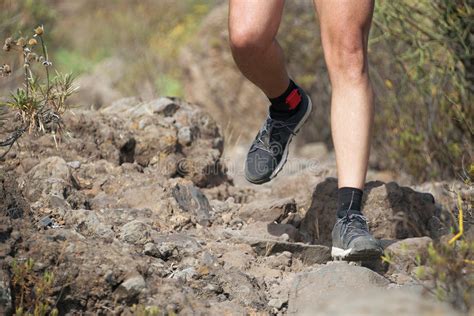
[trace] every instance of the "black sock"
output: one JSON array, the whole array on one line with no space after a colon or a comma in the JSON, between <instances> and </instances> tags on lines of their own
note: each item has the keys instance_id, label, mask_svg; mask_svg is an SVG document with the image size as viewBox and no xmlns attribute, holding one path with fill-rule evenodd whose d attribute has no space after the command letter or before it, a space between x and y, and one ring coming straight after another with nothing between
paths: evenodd
<instances>
[{"instance_id":1,"label":"black sock","mask_svg":"<svg viewBox=\"0 0 474 316\"><path fill-rule=\"evenodd\" d=\"M274 98L269 98L271 103L270 108L270 116L275 119L284 119L292 116L296 111L301 102L301 94L299 90L297 85L290 78L290 82L288 87L284 93L278 97Z\"/></svg>"},{"instance_id":2,"label":"black sock","mask_svg":"<svg viewBox=\"0 0 474 316\"><path fill-rule=\"evenodd\" d=\"M359 189L355 188L347 187L343 187L338 189L338 203L337 218L341 218L347 215L353 214L357 214L361 215L361 206L363 191Z\"/></svg>"}]
</instances>

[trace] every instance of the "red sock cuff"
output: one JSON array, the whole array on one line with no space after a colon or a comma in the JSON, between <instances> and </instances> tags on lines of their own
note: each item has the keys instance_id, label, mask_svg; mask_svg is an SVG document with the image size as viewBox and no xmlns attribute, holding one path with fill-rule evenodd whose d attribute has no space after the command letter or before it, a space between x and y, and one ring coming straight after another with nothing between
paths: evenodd
<instances>
[{"instance_id":1,"label":"red sock cuff","mask_svg":"<svg viewBox=\"0 0 474 316\"><path fill-rule=\"evenodd\" d=\"M296 87L286 98L285 102L289 107L292 110L296 108L301 101L301 94L300 94L298 89Z\"/></svg>"}]
</instances>

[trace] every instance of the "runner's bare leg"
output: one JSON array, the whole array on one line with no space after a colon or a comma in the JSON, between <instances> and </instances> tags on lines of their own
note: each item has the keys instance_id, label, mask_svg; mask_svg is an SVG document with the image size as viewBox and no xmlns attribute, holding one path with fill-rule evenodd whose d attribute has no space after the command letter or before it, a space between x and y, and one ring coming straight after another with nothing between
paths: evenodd
<instances>
[{"instance_id":1,"label":"runner's bare leg","mask_svg":"<svg viewBox=\"0 0 474 316\"><path fill-rule=\"evenodd\" d=\"M330 77L332 89L331 108L331 121L332 135L336 153L339 187L350 187L363 189L367 170L370 147L374 108L373 101L373 92L368 73L367 45L374 5L374 0L313 0L319 17L324 54Z\"/></svg>"},{"instance_id":2,"label":"runner's bare leg","mask_svg":"<svg viewBox=\"0 0 474 316\"><path fill-rule=\"evenodd\" d=\"M285 0L229 0L229 23L230 45L235 62L243 74L247 78L256 85L270 98L276 97L282 94L289 85L289 79L286 68L282 50L275 38L280 24Z\"/></svg>"}]
</instances>

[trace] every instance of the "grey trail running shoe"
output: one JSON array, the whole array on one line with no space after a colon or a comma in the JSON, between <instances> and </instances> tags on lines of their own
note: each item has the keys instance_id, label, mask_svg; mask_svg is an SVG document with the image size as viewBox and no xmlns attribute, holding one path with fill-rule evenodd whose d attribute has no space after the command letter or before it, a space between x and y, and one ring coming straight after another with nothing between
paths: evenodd
<instances>
[{"instance_id":1,"label":"grey trail running shoe","mask_svg":"<svg viewBox=\"0 0 474 316\"><path fill-rule=\"evenodd\" d=\"M378 259L382 255L383 250L378 240L375 239L369 232L366 218L361 215L355 214L350 214L338 220L335 225L332 232L332 240L333 244L331 254L333 258L348 261L366 261Z\"/></svg>"},{"instance_id":2,"label":"grey trail running shoe","mask_svg":"<svg viewBox=\"0 0 474 316\"><path fill-rule=\"evenodd\" d=\"M310 115L312 108L312 103L309 97L300 87L298 90L301 95L302 99L297 111L294 115L283 121L272 119L269 115L257 135L248 152L245 165L245 176L248 181L255 184L262 184L269 181L275 177L282 168L287 160L289 145L293 137L300 129Z\"/></svg>"}]
</instances>

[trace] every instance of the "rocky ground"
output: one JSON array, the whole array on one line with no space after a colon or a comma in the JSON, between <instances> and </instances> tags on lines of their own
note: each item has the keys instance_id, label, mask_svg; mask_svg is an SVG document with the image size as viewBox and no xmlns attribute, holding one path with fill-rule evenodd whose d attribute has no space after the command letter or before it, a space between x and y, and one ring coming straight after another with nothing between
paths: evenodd
<instances>
[{"instance_id":1,"label":"rocky ground","mask_svg":"<svg viewBox=\"0 0 474 316\"><path fill-rule=\"evenodd\" d=\"M50 136L25 136L2 163L0 175L0 314L7 313L20 303L20 292L11 266L33 259L32 275L55 274L48 300L63 314L137 314L137 307L153 306L161 314L204 315L294 315L454 315L458 313L449 305L436 301L413 276L415 252L421 254L419 265L423 265L428 244L448 233L449 210L455 202L453 188L467 201L472 195L470 188L458 183L430 183L409 187L393 182L370 181L366 187L364 210L372 231L398 260L392 265L377 262L365 263L361 266L330 260L330 233L335 217L336 185L334 157L319 144L308 144L292 156L279 178L264 186L250 186L242 180L242 159L246 149L238 146L224 150L220 129L211 117L196 106L174 99L162 98L145 103L129 97L97 110L75 110L64 117L68 131L58 148ZM369 180L391 180L395 174L371 170ZM34 301L34 293L25 293L24 306Z\"/></svg>"}]
</instances>

